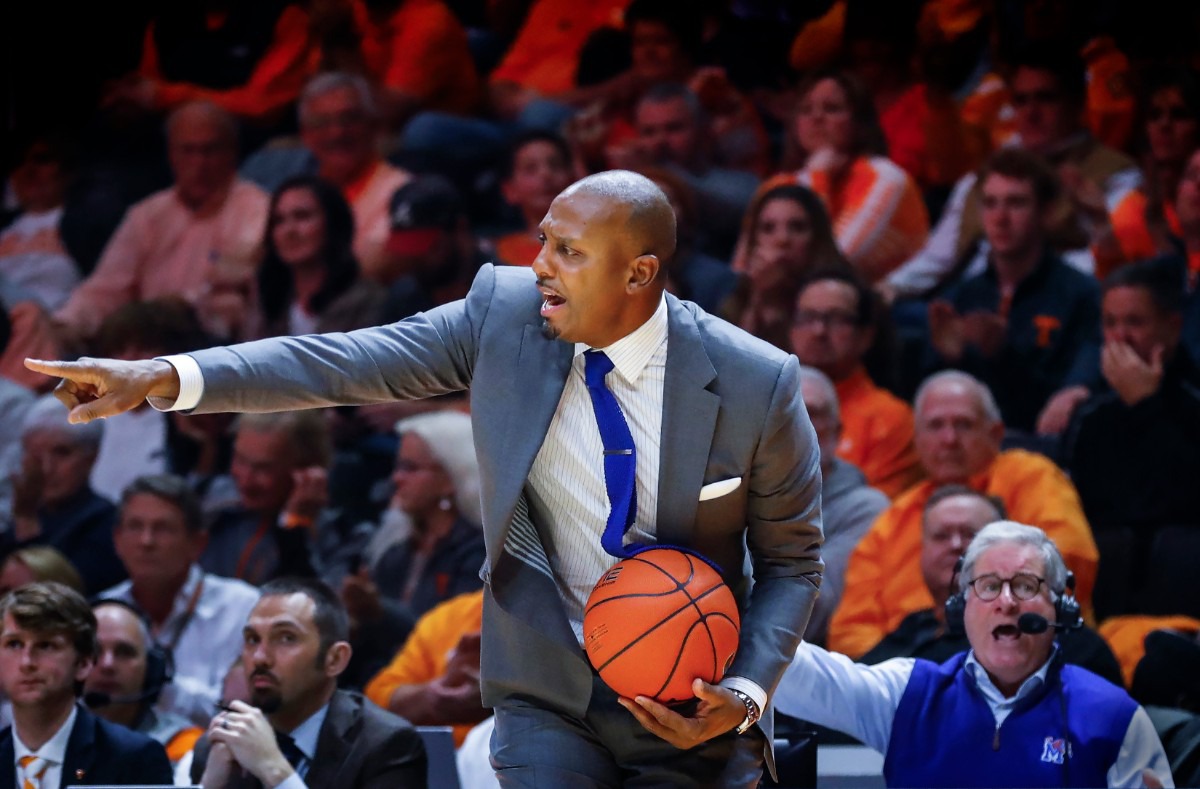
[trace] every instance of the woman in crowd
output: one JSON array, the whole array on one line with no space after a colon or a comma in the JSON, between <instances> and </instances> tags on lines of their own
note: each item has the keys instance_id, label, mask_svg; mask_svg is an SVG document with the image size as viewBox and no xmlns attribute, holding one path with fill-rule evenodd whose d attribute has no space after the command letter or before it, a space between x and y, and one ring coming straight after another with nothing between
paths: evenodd
<instances>
[{"instance_id":1,"label":"woman in crowd","mask_svg":"<svg viewBox=\"0 0 1200 789\"><path fill-rule=\"evenodd\" d=\"M783 349L789 349L789 334L798 287L806 273L819 269L844 267L848 264L838 249L830 219L820 198L808 188L794 184L783 184L768 190L750 206L744 225L744 264L741 268L743 279L740 291L739 326Z\"/></svg>"},{"instance_id":2,"label":"woman in crowd","mask_svg":"<svg viewBox=\"0 0 1200 789\"><path fill-rule=\"evenodd\" d=\"M765 190L788 182L808 186L821 197L833 222L834 234L842 253L868 281L875 282L920 249L928 232L928 216L920 191L911 176L886 157L886 143L877 118L872 96L852 77L837 71L824 71L802 85L789 141L788 164L799 169L776 176L763 185Z\"/></svg>"},{"instance_id":3,"label":"woman in crowd","mask_svg":"<svg viewBox=\"0 0 1200 789\"><path fill-rule=\"evenodd\" d=\"M393 477L395 492L374 539L365 550L362 568L342 582L342 598L355 625L355 660L354 674L366 680L384 666L404 640L412 622L437 604L462 593L482 587L478 573L486 554L481 526L480 483L469 415L456 411L441 411L414 416L399 422L396 429L401 441Z\"/></svg>"},{"instance_id":4,"label":"woman in crowd","mask_svg":"<svg viewBox=\"0 0 1200 789\"><path fill-rule=\"evenodd\" d=\"M294 335L333 331L345 331L374 324L386 294L380 287L360 277L359 267L352 252L354 221L349 206L336 188L314 176L303 175L286 180L272 196L264 247L266 254L257 279L258 326L249 333L259 336Z\"/></svg>"},{"instance_id":5,"label":"woman in crowd","mask_svg":"<svg viewBox=\"0 0 1200 789\"><path fill-rule=\"evenodd\" d=\"M1145 79L1140 116L1142 159L1142 183L1138 188L1127 193L1108 214L1098 212L1094 248L1098 277L1103 278L1113 269L1126 263L1177 250L1182 230L1173 202L1190 157L1200 141L1200 81L1190 69L1174 68L1151 72Z\"/></svg>"}]
</instances>

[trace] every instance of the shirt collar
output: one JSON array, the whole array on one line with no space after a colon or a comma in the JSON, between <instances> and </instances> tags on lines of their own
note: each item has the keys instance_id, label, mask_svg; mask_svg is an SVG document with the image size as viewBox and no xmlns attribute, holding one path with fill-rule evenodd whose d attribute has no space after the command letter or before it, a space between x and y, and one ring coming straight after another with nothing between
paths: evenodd
<instances>
[{"instance_id":1,"label":"shirt collar","mask_svg":"<svg viewBox=\"0 0 1200 789\"><path fill-rule=\"evenodd\" d=\"M309 763L313 762L316 752L319 735L329 709L329 704L325 703L320 709L289 733L292 738Z\"/></svg>"},{"instance_id":2,"label":"shirt collar","mask_svg":"<svg viewBox=\"0 0 1200 789\"><path fill-rule=\"evenodd\" d=\"M65 755L73 728L77 717L78 709L77 705L72 705L71 711L66 720L51 738L36 751L31 750L22 742L14 722L13 728L14 756L17 761L27 755L35 755L49 763L61 766L65 761Z\"/></svg>"},{"instance_id":3,"label":"shirt collar","mask_svg":"<svg viewBox=\"0 0 1200 789\"><path fill-rule=\"evenodd\" d=\"M635 383L656 352L666 340L668 331L668 313L665 292L656 310L650 318L631 333L604 348L596 349L604 352L613 363L617 372L630 384ZM592 348L584 343L576 343L574 354L576 358Z\"/></svg>"},{"instance_id":4,"label":"shirt collar","mask_svg":"<svg viewBox=\"0 0 1200 789\"><path fill-rule=\"evenodd\" d=\"M1028 697L1039 690L1045 683L1051 664L1055 661L1059 645L1055 644L1048 659L1031 675L1022 683L1014 697L1008 698L994 685L987 672L975 657L974 650L970 650L965 661L964 667L985 697L996 705L1012 705Z\"/></svg>"}]
</instances>

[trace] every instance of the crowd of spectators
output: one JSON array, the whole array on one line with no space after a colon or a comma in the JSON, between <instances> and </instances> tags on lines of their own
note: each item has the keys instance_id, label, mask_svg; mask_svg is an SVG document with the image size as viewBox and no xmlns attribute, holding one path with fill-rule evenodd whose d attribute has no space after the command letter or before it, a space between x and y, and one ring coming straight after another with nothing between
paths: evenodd
<instances>
[{"instance_id":1,"label":"crowd of spectators","mask_svg":"<svg viewBox=\"0 0 1200 789\"><path fill-rule=\"evenodd\" d=\"M663 267L670 291L799 357L824 471L825 584L805 640L871 663L894 655L947 657L961 647L942 627L953 559L988 521L1010 519L1043 528L1066 560L1088 627L1066 644L1066 654L1153 704L1200 714L1200 599L1191 575L1200 553L1200 53L1200 13L1187 4L992 0L818 0L806 3L649 0L282 0L137 3L96 21L110 46L53 104L54 70L30 78L36 98L14 99L4 136L0 277L0 587L46 579L126 603L100 616L100 641L174 650L174 677L145 702L116 707L116 720L170 742L211 721L218 701L246 700L241 629L262 585L284 576L318 577L337 591L348 616L351 652L336 681L419 724L453 725L459 745L482 718L477 681L483 539L468 404L462 397L278 415L186 416L145 407L103 422L74 426L22 358L141 358L272 336L351 330L402 319L463 296L481 265L531 266L541 247L538 226L554 196L578 177L615 167L645 173L667 193L679 219L679 252ZM124 695L115 673L100 690Z\"/></svg>"}]
</instances>

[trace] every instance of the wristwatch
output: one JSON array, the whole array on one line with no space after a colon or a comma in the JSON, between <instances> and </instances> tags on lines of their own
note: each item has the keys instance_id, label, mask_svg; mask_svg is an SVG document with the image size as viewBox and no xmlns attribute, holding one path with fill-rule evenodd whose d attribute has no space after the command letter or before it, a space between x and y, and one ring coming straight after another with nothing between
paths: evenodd
<instances>
[{"instance_id":1,"label":"wristwatch","mask_svg":"<svg viewBox=\"0 0 1200 789\"><path fill-rule=\"evenodd\" d=\"M761 713L756 702L745 692L735 689L729 689L733 693L744 703L746 710L746 715L742 722L736 727L735 732L739 735L745 732L759 720Z\"/></svg>"}]
</instances>

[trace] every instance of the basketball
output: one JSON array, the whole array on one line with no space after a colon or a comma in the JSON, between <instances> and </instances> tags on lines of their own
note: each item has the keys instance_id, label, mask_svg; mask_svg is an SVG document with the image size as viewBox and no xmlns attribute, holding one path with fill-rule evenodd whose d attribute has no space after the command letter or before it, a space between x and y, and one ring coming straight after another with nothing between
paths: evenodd
<instances>
[{"instance_id":1,"label":"basketball","mask_svg":"<svg viewBox=\"0 0 1200 789\"><path fill-rule=\"evenodd\" d=\"M672 548L654 548L617 563L602 576L589 595L584 614L584 645L590 662L609 687L623 697L647 696L665 704L693 699L692 682L698 677L715 684L723 677L737 651L740 622L735 597L716 571L701 559Z\"/></svg>"}]
</instances>

